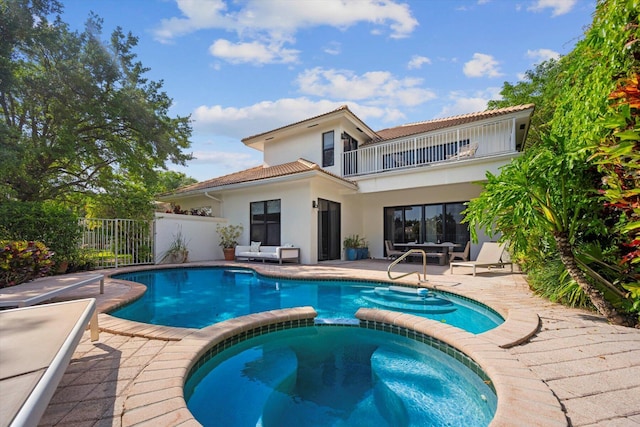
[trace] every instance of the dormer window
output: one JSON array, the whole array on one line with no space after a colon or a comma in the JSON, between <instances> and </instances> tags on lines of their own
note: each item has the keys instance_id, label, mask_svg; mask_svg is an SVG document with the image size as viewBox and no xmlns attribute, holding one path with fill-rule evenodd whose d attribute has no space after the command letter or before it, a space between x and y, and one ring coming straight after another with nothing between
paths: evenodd
<instances>
[{"instance_id":1,"label":"dormer window","mask_svg":"<svg viewBox=\"0 0 640 427\"><path fill-rule=\"evenodd\" d=\"M323 133L322 138L322 167L334 166L334 131L333 131Z\"/></svg>"}]
</instances>

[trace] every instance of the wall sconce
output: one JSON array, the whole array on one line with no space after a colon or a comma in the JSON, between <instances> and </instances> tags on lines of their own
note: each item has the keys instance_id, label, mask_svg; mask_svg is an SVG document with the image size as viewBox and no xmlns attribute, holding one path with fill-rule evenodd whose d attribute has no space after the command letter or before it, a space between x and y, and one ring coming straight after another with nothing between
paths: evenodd
<instances>
[{"instance_id":1,"label":"wall sconce","mask_svg":"<svg viewBox=\"0 0 640 427\"><path fill-rule=\"evenodd\" d=\"M318 208L318 204L316 200L313 200L312 203L312 207L313 209L317 209Z\"/></svg>"}]
</instances>

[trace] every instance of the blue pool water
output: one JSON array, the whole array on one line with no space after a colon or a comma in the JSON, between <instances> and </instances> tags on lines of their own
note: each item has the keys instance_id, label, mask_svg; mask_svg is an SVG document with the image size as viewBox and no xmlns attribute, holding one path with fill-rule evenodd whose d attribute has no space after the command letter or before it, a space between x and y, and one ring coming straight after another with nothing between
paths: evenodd
<instances>
[{"instance_id":1,"label":"blue pool water","mask_svg":"<svg viewBox=\"0 0 640 427\"><path fill-rule=\"evenodd\" d=\"M381 427L438 426L488 426L495 413L497 400L493 391L474 373L462 363L429 345L399 335L355 327L315 326L270 333L240 343L210 359L189 378L185 386L185 397L189 409L197 420L205 426L345 426Z\"/></svg>"},{"instance_id":2,"label":"blue pool water","mask_svg":"<svg viewBox=\"0 0 640 427\"><path fill-rule=\"evenodd\" d=\"M353 319L359 307L380 308L406 312L444 322L475 333L482 333L502 323L503 319L494 312L483 306L450 294L418 295L414 289L406 293L389 291L387 284L371 282L345 281L296 280L264 277L248 269L233 269L217 267L154 270L128 273L113 276L119 279L129 280L145 284L148 289L141 298L130 304L110 313L114 316L135 321L168 326L199 328L236 317L263 311L300 306L313 306L320 319Z\"/></svg>"}]
</instances>

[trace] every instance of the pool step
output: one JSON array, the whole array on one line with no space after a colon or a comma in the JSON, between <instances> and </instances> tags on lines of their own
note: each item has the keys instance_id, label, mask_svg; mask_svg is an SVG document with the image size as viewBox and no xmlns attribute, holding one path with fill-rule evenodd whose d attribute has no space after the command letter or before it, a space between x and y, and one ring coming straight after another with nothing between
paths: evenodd
<instances>
[{"instance_id":1,"label":"pool step","mask_svg":"<svg viewBox=\"0 0 640 427\"><path fill-rule=\"evenodd\" d=\"M386 308L430 314L441 314L450 313L456 310L455 304L448 300L438 296L432 292L421 292L418 295L418 290L410 289L407 291L381 287L378 287L372 290L365 290L361 291L361 297L365 300L369 302Z\"/></svg>"}]
</instances>

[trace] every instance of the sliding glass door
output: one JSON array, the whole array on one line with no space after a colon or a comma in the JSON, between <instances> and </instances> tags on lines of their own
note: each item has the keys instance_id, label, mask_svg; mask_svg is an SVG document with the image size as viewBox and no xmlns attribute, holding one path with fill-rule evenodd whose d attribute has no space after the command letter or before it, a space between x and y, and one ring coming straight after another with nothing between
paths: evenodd
<instances>
[{"instance_id":1,"label":"sliding glass door","mask_svg":"<svg viewBox=\"0 0 640 427\"><path fill-rule=\"evenodd\" d=\"M341 234L340 221L341 223L340 212L341 204L323 199L318 199L318 261L336 260L341 258L341 243L340 238Z\"/></svg>"},{"instance_id":2,"label":"sliding glass door","mask_svg":"<svg viewBox=\"0 0 640 427\"><path fill-rule=\"evenodd\" d=\"M390 240L394 243L408 243L412 242L423 243L428 242L435 243L450 242L463 245L471 238L467 224L462 224L463 217L461 213L466 207L464 202L454 203L388 207L384 208L384 240Z\"/></svg>"}]
</instances>

